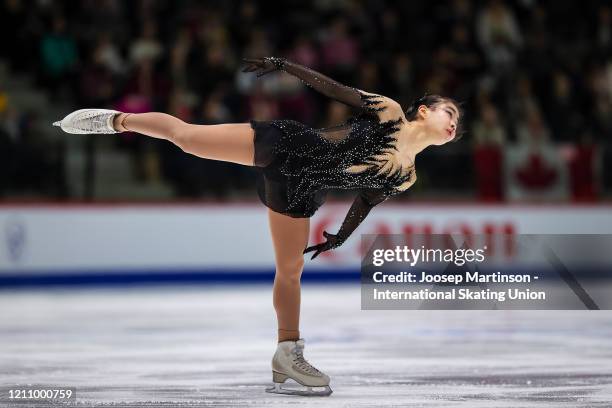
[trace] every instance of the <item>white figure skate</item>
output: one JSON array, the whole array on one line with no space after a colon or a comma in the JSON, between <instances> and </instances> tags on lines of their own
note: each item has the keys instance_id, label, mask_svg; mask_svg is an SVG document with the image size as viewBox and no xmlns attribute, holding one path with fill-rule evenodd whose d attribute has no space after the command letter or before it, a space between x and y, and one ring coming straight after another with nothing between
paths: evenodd
<instances>
[{"instance_id":1,"label":"white figure skate","mask_svg":"<svg viewBox=\"0 0 612 408\"><path fill-rule=\"evenodd\" d=\"M59 126L64 132L74 134L103 134L120 133L113 128L113 120L115 115L122 112L103 109L81 109L68 114L63 120L52 123L55 126Z\"/></svg>"},{"instance_id":2,"label":"white figure skate","mask_svg":"<svg viewBox=\"0 0 612 408\"><path fill-rule=\"evenodd\" d=\"M330 378L308 363L303 357L304 343L303 338L296 341L285 341L278 344L276 352L272 360L272 370L274 386L266 388L266 392L282 394L309 396L328 396L333 392L329 386ZM285 388L281 386L288 378L292 379L306 388Z\"/></svg>"}]
</instances>

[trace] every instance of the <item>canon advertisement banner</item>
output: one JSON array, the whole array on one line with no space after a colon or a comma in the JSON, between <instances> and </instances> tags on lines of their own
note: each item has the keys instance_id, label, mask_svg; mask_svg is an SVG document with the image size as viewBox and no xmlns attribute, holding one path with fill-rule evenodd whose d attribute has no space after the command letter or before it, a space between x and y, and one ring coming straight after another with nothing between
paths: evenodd
<instances>
[{"instance_id":1,"label":"canon advertisement banner","mask_svg":"<svg viewBox=\"0 0 612 408\"><path fill-rule=\"evenodd\" d=\"M0 274L45 272L103 270L148 269L239 270L245 272L273 267L274 258L266 211L261 205L197 206L132 205L128 206L57 207L49 206L25 207L4 207L0 209ZM467 205L406 205L386 203L376 208L347 242L337 249L323 253L313 261L306 257L306 270L323 269L358 270L362 257L360 234L455 234L491 236L502 234L508 237L521 234L612 234L612 219L609 206L489 206ZM323 231L336 232L349 204L334 204L325 205L311 220L310 246L321 241Z\"/></svg>"}]
</instances>

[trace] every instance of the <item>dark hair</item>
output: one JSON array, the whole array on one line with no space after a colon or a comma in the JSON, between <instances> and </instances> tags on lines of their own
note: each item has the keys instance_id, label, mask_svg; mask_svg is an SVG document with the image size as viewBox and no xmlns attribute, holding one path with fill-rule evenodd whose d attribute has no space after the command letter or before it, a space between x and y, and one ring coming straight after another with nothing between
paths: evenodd
<instances>
[{"instance_id":1,"label":"dark hair","mask_svg":"<svg viewBox=\"0 0 612 408\"><path fill-rule=\"evenodd\" d=\"M449 97L444 97L439 95L431 94L429 95L425 94L424 96L414 101L405 112L405 116L408 121L412 121L416 120L419 106L424 105L429 108L433 108L443 103L452 103L457 107L458 113L458 120L457 124L456 135L452 142L459 140L464 134L461 121L463 115L463 111L460 104L455 100Z\"/></svg>"}]
</instances>

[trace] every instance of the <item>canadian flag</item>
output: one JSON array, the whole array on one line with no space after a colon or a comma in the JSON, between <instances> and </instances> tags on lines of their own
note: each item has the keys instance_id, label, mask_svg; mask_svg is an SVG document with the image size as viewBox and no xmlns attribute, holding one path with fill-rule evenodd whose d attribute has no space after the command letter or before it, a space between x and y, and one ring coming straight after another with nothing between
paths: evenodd
<instances>
[{"instance_id":1,"label":"canadian flag","mask_svg":"<svg viewBox=\"0 0 612 408\"><path fill-rule=\"evenodd\" d=\"M505 160L506 196L509 200L520 201L535 201L564 200L568 198L569 192L567 168L555 145L543 143L536 146L518 145L507 146L505 153Z\"/></svg>"}]
</instances>

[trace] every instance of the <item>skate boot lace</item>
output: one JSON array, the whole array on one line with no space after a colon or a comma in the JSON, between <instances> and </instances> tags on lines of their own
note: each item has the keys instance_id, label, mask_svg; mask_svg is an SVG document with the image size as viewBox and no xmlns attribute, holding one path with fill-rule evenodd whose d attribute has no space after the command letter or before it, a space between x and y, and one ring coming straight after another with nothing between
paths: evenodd
<instances>
[{"instance_id":1,"label":"skate boot lace","mask_svg":"<svg viewBox=\"0 0 612 408\"><path fill-rule=\"evenodd\" d=\"M293 361L296 365L298 367L307 373L313 375L322 375L322 373L306 361L303 355L303 348L299 347L295 347L293 350L294 358L293 356Z\"/></svg>"},{"instance_id":2,"label":"skate boot lace","mask_svg":"<svg viewBox=\"0 0 612 408\"><path fill-rule=\"evenodd\" d=\"M90 131L107 130L108 114L101 114L93 112L85 115L80 118L75 125L81 130Z\"/></svg>"}]
</instances>

